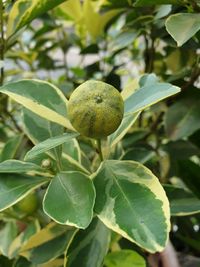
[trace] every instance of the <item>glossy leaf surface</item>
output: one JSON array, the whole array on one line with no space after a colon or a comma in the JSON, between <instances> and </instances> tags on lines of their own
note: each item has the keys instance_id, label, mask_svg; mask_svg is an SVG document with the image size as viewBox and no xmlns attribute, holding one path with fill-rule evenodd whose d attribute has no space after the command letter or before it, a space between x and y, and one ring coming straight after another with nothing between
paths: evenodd
<instances>
[{"instance_id":1,"label":"glossy leaf surface","mask_svg":"<svg viewBox=\"0 0 200 267\"><path fill-rule=\"evenodd\" d=\"M166 98L179 92L180 92L180 88L167 83L152 83L154 84L146 85L146 84L134 93L128 97L125 101L125 113L136 112L140 111L146 108L147 107L152 105Z\"/></svg>"},{"instance_id":2,"label":"glossy leaf surface","mask_svg":"<svg viewBox=\"0 0 200 267\"><path fill-rule=\"evenodd\" d=\"M43 206L45 213L49 216L54 220L59 223L67 225L75 226L79 228L86 228L92 220L93 213L93 209L95 197L95 192L93 184L89 177L81 172L70 171L68 172L64 172L58 173L56 177L52 180L48 188L44 198Z\"/></svg>"},{"instance_id":3,"label":"glossy leaf surface","mask_svg":"<svg viewBox=\"0 0 200 267\"><path fill-rule=\"evenodd\" d=\"M13 205L19 201L23 198L30 192L34 190L36 188L49 181L49 179L43 177L31 176L19 174L8 174L2 173L4 174L0 174L0 210L3 210Z\"/></svg>"},{"instance_id":4,"label":"glossy leaf surface","mask_svg":"<svg viewBox=\"0 0 200 267\"><path fill-rule=\"evenodd\" d=\"M15 82L9 83L1 87L0 92L4 93L28 109L40 116L51 121L55 122L72 130L74 130L67 118L67 100L59 89L50 83L38 80L30 80L26 79L28 80L23 80Z\"/></svg>"},{"instance_id":5,"label":"glossy leaf surface","mask_svg":"<svg viewBox=\"0 0 200 267\"><path fill-rule=\"evenodd\" d=\"M66 133L60 136L58 136L52 137L42 142L41 142L35 146L26 154L25 159L29 159L33 158L38 155L56 147L78 136L80 134L72 132L74 133Z\"/></svg>"},{"instance_id":6,"label":"glossy leaf surface","mask_svg":"<svg viewBox=\"0 0 200 267\"><path fill-rule=\"evenodd\" d=\"M2 254L8 257L9 255L9 248L13 240L17 235L17 225L12 221L11 221L7 223L6 224L0 231L0 250L1 254Z\"/></svg>"},{"instance_id":7,"label":"glossy leaf surface","mask_svg":"<svg viewBox=\"0 0 200 267\"><path fill-rule=\"evenodd\" d=\"M93 266L97 267L101 267L102 265L103 260L108 250L109 243L110 239L110 231L98 218L94 218L92 222L87 229L83 231L79 231L76 235L69 250L68 263L69 267L75 267L79 266L84 267L89 267Z\"/></svg>"},{"instance_id":8,"label":"glossy leaf surface","mask_svg":"<svg viewBox=\"0 0 200 267\"><path fill-rule=\"evenodd\" d=\"M170 185L165 185L164 188L165 190L170 203L170 207L171 215L174 216L182 216L189 215L193 214L200 213L200 199L197 198L193 193L182 188L175 187Z\"/></svg>"},{"instance_id":9,"label":"glossy leaf surface","mask_svg":"<svg viewBox=\"0 0 200 267\"><path fill-rule=\"evenodd\" d=\"M127 250L123 249L124 250L112 252L107 255L104 262L106 267L122 267L120 266L127 267L146 267L145 259L136 252L131 250Z\"/></svg>"},{"instance_id":10,"label":"glossy leaf surface","mask_svg":"<svg viewBox=\"0 0 200 267\"><path fill-rule=\"evenodd\" d=\"M11 138L11 139L7 141L7 142L4 146L1 152L0 159L0 161L4 161L5 160L14 158L17 151L22 141L23 135L18 135Z\"/></svg>"},{"instance_id":11,"label":"glossy leaf surface","mask_svg":"<svg viewBox=\"0 0 200 267\"><path fill-rule=\"evenodd\" d=\"M178 46L181 46L191 38L196 32L200 30L200 18L199 14L182 13L178 13L178 14L171 15L166 21L166 28L169 33L177 43Z\"/></svg>"},{"instance_id":12,"label":"glossy leaf surface","mask_svg":"<svg viewBox=\"0 0 200 267\"><path fill-rule=\"evenodd\" d=\"M62 135L64 132L64 127L56 123L54 123L44 118L43 118L36 114L25 108L23 108L23 120L25 132L28 137L32 142L32 143L36 145L37 144L55 136ZM60 145L52 150L48 151L48 153L52 158L56 159L62 153Z\"/></svg>"},{"instance_id":13,"label":"glossy leaf surface","mask_svg":"<svg viewBox=\"0 0 200 267\"><path fill-rule=\"evenodd\" d=\"M175 102L168 110L165 116L165 125L166 131L168 135L171 139L175 141L181 139L181 138L190 136L193 133L200 128L200 122L199 118L200 116L200 94L199 90L194 90L190 95L186 94L181 100Z\"/></svg>"},{"instance_id":14,"label":"glossy leaf surface","mask_svg":"<svg viewBox=\"0 0 200 267\"><path fill-rule=\"evenodd\" d=\"M20 29L25 26L34 19L39 16L58 5L65 1L66 0L51 0L50 2L47 0L43 0L42 2L39 0L28 0L30 1L24 0L18 0L13 6L9 15L7 33L8 38L10 36Z\"/></svg>"},{"instance_id":15,"label":"glossy leaf surface","mask_svg":"<svg viewBox=\"0 0 200 267\"><path fill-rule=\"evenodd\" d=\"M168 234L170 227L170 218L169 203L164 191L157 178L145 167L137 162L129 161L103 161L94 178L94 182L96 190L96 196L95 211L102 222L108 227L119 234L149 251L161 251L165 246L168 239Z\"/></svg>"},{"instance_id":16,"label":"glossy leaf surface","mask_svg":"<svg viewBox=\"0 0 200 267\"><path fill-rule=\"evenodd\" d=\"M0 173L22 173L32 171L40 172L44 171L41 167L35 164L29 162L25 162L17 160L7 160L1 163L0 164Z\"/></svg>"},{"instance_id":17,"label":"glossy leaf surface","mask_svg":"<svg viewBox=\"0 0 200 267\"><path fill-rule=\"evenodd\" d=\"M111 147L117 144L124 136L132 126L138 117L140 113L141 112L136 112L138 113L131 113L125 114L121 123L118 129L112 134L108 137L108 141Z\"/></svg>"}]
</instances>

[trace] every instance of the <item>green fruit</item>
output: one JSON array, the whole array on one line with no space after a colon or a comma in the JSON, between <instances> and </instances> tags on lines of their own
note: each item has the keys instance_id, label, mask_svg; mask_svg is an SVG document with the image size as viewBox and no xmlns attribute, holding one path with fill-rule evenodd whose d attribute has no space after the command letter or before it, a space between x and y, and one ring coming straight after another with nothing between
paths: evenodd
<instances>
[{"instance_id":1,"label":"green fruit","mask_svg":"<svg viewBox=\"0 0 200 267\"><path fill-rule=\"evenodd\" d=\"M119 126L122 120L124 111L124 103L120 93L112 86L103 82L90 80L84 83L77 87L70 97L68 105L68 113L71 123L76 130L81 134L88 137L93 138L102 138L107 136L114 132Z\"/></svg>"},{"instance_id":2,"label":"green fruit","mask_svg":"<svg viewBox=\"0 0 200 267\"><path fill-rule=\"evenodd\" d=\"M38 199L36 194L34 193L32 193L30 194L24 198L14 206L17 208L15 209L27 214L31 214L35 211L37 210L38 206L39 202L38 204Z\"/></svg>"}]
</instances>

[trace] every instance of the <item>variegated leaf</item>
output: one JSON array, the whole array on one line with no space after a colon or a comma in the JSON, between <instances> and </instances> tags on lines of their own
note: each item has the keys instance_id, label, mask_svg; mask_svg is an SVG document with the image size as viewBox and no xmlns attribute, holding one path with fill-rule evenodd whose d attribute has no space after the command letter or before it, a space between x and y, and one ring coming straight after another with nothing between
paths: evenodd
<instances>
[{"instance_id":1,"label":"variegated leaf","mask_svg":"<svg viewBox=\"0 0 200 267\"><path fill-rule=\"evenodd\" d=\"M0 163L0 173L19 173L34 172L45 172L41 167L33 163L29 162L25 162L17 160L7 160L5 161Z\"/></svg>"},{"instance_id":2,"label":"variegated leaf","mask_svg":"<svg viewBox=\"0 0 200 267\"><path fill-rule=\"evenodd\" d=\"M76 160L71 157L72 156L65 154L67 153L63 153L62 156L62 170L65 171L79 171L84 173L88 175L89 173L90 175L90 171L87 169L80 163Z\"/></svg>"},{"instance_id":3,"label":"variegated leaf","mask_svg":"<svg viewBox=\"0 0 200 267\"><path fill-rule=\"evenodd\" d=\"M77 229L73 228L68 228L70 229L66 229L64 233L38 246L26 251L27 252L20 253L24 256L29 259L32 263L36 264L36 266L41 266L38 264L41 264L46 263L55 259L67 252L68 248L72 241L77 231Z\"/></svg>"},{"instance_id":4,"label":"variegated leaf","mask_svg":"<svg viewBox=\"0 0 200 267\"><path fill-rule=\"evenodd\" d=\"M170 204L170 211L172 216L183 216L190 215L198 213L200 213L200 199L199 199L190 191L186 190L182 188L177 187L170 185L165 185L164 188L168 197Z\"/></svg>"},{"instance_id":5,"label":"variegated leaf","mask_svg":"<svg viewBox=\"0 0 200 267\"><path fill-rule=\"evenodd\" d=\"M49 138L60 135L64 133L64 127L56 123L54 123L44 118L43 118L29 110L25 108L23 108L23 116L24 130L29 139L33 142L32 143L36 145L41 142ZM52 150L48 151L48 156L49 154L52 158L56 159L61 156L62 151L60 145Z\"/></svg>"},{"instance_id":6,"label":"variegated leaf","mask_svg":"<svg viewBox=\"0 0 200 267\"><path fill-rule=\"evenodd\" d=\"M169 203L164 190L158 180L149 169L136 162L130 161L112 161L104 161L97 171L94 178L94 182L96 190L96 194L95 211L102 222L109 228L116 232L150 252L162 251L167 243L170 226L170 216Z\"/></svg>"},{"instance_id":7,"label":"variegated leaf","mask_svg":"<svg viewBox=\"0 0 200 267\"><path fill-rule=\"evenodd\" d=\"M16 257L21 249L21 247L25 245L31 237L32 236L39 232L40 228L39 222L36 220L32 222L29 223L27 227L27 228L16 237L12 242L9 248L8 255L11 259L12 258Z\"/></svg>"},{"instance_id":8,"label":"variegated leaf","mask_svg":"<svg viewBox=\"0 0 200 267\"><path fill-rule=\"evenodd\" d=\"M131 88L125 89L125 92L122 91L122 95L124 100L125 106L125 110L124 117L120 126L114 133L109 136L108 141L111 146L115 145L121 140L131 127L134 123L138 117L141 111L150 106L180 91L181 90L177 87L167 83L159 83L158 79L156 75L152 73L153 74L145 74L141 77L139 81L134 81L132 91Z\"/></svg>"},{"instance_id":9,"label":"variegated leaf","mask_svg":"<svg viewBox=\"0 0 200 267\"><path fill-rule=\"evenodd\" d=\"M67 0L50 0L52 1L44 0L19 0L14 3L14 4L9 14L7 30L7 37L9 37L32 21L32 20L55 7L60 4Z\"/></svg>"},{"instance_id":10,"label":"variegated leaf","mask_svg":"<svg viewBox=\"0 0 200 267\"><path fill-rule=\"evenodd\" d=\"M58 173L56 176L51 182L46 192L43 202L43 208L46 214L50 217L55 221L61 224L69 225L84 229L88 226L92 219L93 213L93 209L95 198L95 190L92 182L90 178L86 175L80 172L72 171Z\"/></svg>"},{"instance_id":11,"label":"variegated leaf","mask_svg":"<svg viewBox=\"0 0 200 267\"><path fill-rule=\"evenodd\" d=\"M194 35L200 30L200 15L197 13L177 13L179 14L174 14L168 17L165 24L166 25L166 29L168 32L173 38L177 43L178 46L181 46L186 42Z\"/></svg>"},{"instance_id":12,"label":"variegated leaf","mask_svg":"<svg viewBox=\"0 0 200 267\"><path fill-rule=\"evenodd\" d=\"M179 92L180 92L180 88L176 86L174 86L168 83L150 83L150 85L146 84L134 93L129 96L125 101L125 113L129 113L136 112L140 111L162 100Z\"/></svg>"},{"instance_id":13,"label":"variegated leaf","mask_svg":"<svg viewBox=\"0 0 200 267\"><path fill-rule=\"evenodd\" d=\"M38 232L36 233L32 236L30 238L26 243L21 246L20 253L22 255L27 251L37 247L48 242L61 235L68 229L66 226L61 225L54 223L56 222L52 222L48 224Z\"/></svg>"},{"instance_id":14,"label":"variegated leaf","mask_svg":"<svg viewBox=\"0 0 200 267\"><path fill-rule=\"evenodd\" d=\"M13 205L18 202L22 199L32 191L45 183L46 183L50 180L48 178L33 176L24 175L20 174L7 174L4 173L0 174L0 211L1 211Z\"/></svg>"},{"instance_id":15,"label":"variegated leaf","mask_svg":"<svg viewBox=\"0 0 200 267\"><path fill-rule=\"evenodd\" d=\"M106 267L122 267L120 266L127 267L146 267L145 259L138 253L135 251L126 249L122 249L122 250L109 253L106 257L104 263Z\"/></svg>"},{"instance_id":16,"label":"variegated leaf","mask_svg":"<svg viewBox=\"0 0 200 267\"><path fill-rule=\"evenodd\" d=\"M79 266L84 267L89 267L93 266L97 267L101 267L102 265L103 260L108 250L110 241L110 231L98 218L94 218L92 222L87 229L83 231L79 231L76 235L70 247L68 255L68 262L67 260L68 267L75 267Z\"/></svg>"},{"instance_id":17,"label":"variegated leaf","mask_svg":"<svg viewBox=\"0 0 200 267\"><path fill-rule=\"evenodd\" d=\"M57 123L71 130L74 130L71 124L67 118L67 100L60 90L56 87L48 82L37 80L23 80L15 82L9 83L0 88L0 92L4 93L28 109L40 116L46 119Z\"/></svg>"},{"instance_id":18,"label":"variegated leaf","mask_svg":"<svg viewBox=\"0 0 200 267\"><path fill-rule=\"evenodd\" d=\"M78 136L79 134L74 132L70 133L71 132L61 135L52 137L40 143L35 146L26 154L25 159L29 159L33 158L38 155L56 147L63 144L65 142Z\"/></svg>"},{"instance_id":19,"label":"variegated leaf","mask_svg":"<svg viewBox=\"0 0 200 267\"><path fill-rule=\"evenodd\" d=\"M81 150L78 142L77 139L73 138L75 139L71 139L63 144L63 148L62 150L64 154L69 156L78 162L81 162Z\"/></svg>"},{"instance_id":20,"label":"variegated leaf","mask_svg":"<svg viewBox=\"0 0 200 267\"><path fill-rule=\"evenodd\" d=\"M39 143L40 143L49 138L63 134L63 127L55 123L49 121L43 118L42 118L29 110L24 108L23 111L23 117L25 132L26 134L33 143L37 145ZM71 139L72 143L70 145L68 141L67 144L63 146L63 151L62 158L63 170L66 171L71 170L85 172L83 173L89 174L89 171L83 167L77 159L80 157L80 149L76 140L77 139ZM61 158L61 146L59 146L47 152L49 156L54 159L58 158L58 154Z\"/></svg>"},{"instance_id":21,"label":"variegated leaf","mask_svg":"<svg viewBox=\"0 0 200 267\"><path fill-rule=\"evenodd\" d=\"M112 134L108 137L108 141L111 147L117 144L124 136L132 126L137 119L140 113L141 112L136 112L138 113L128 113L124 114L123 120L122 121L118 129Z\"/></svg>"},{"instance_id":22,"label":"variegated leaf","mask_svg":"<svg viewBox=\"0 0 200 267\"><path fill-rule=\"evenodd\" d=\"M7 141L3 148L1 152L0 159L0 161L4 161L5 160L14 158L19 147L23 139L23 135L21 134L22 135L18 135L11 138Z\"/></svg>"},{"instance_id":23,"label":"variegated leaf","mask_svg":"<svg viewBox=\"0 0 200 267\"><path fill-rule=\"evenodd\" d=\"M83 17L81 22L80 20L80 23L84 23L86 27L87 30L94 39L101 35L107 23L114 17L122 11L120 10L113 10L102 13L104 14L99 14L94 8L93 4L91 0L85 0L83 3ZM91 22L92 20L92 24Z\"/></svg>"},{"instance_id":24,"label":"variegated leaf","mask_svg":"<svg viewBox=\"0 0 200 267\"><path fill-rule=\"evenodd\" d=\"M9 248L13 240L17 235L18 229L15 221L10 221L6 223L4 227L1 228L0 233L0 254L2 254L7 257L8 257L9 253Z\"/></svg>"}]
</instances>

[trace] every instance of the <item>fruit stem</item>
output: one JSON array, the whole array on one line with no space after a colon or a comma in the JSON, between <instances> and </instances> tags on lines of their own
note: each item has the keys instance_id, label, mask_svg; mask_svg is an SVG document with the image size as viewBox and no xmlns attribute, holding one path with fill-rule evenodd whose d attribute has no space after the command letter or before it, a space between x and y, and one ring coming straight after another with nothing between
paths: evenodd
<instances>
[{"instance_id":1,"label":"fruit stem","mask_svg":"<svg viewBox=\"0 0 200 267\"><path fill-rule=\"evenodd\" d=\"M105 160L103 158L102 148L101 143L101 139L97 139L97 143L98 153L101 161Z\"/></svg>"}]
</instances>

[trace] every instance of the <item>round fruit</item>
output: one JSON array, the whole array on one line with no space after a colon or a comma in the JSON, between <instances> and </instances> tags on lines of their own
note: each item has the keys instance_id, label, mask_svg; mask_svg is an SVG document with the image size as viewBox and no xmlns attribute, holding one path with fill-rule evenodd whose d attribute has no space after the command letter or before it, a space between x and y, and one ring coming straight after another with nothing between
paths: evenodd
<instances>
[{"instance_id":1,"label":"round fruit","mask_svg":"<svg viewBox=\"0 0 200 267\"><path fill-rule=\"evenodd\" d=\"M122 120L124 111L124 103L122 98L119 92L112 86L103 82L90 80L84 83L77 87L70 97L68 105L68 112L69 118L74 128L80 133L85 136L93 138L100 138L105 137L109 135L115 131L119 126Z\"/></svg>"},{"instance_id":2,"label":"round fruit","mask_svg":"<svg viewBox=\"0 0 200 267\"><path fill-rule=\"evenodd\" d=\"M28 195L19 202L17 203L15 207L22 212L26 213L27 214L32 214L38 207L38 203L39 205L37 195L34 193L32 193Z\"/></svg>"}]
</instances>

